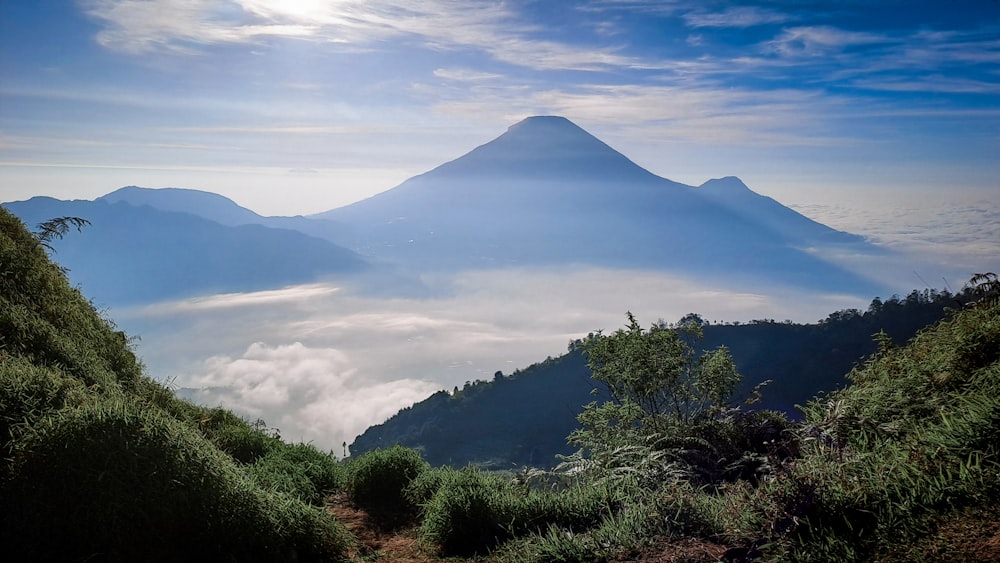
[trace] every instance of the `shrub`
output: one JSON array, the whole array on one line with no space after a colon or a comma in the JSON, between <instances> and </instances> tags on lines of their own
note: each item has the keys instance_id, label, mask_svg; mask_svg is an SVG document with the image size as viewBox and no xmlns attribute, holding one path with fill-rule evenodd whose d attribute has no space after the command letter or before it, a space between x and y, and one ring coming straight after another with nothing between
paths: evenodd
<instances>
[{"instance_id":1,"label":"shrub","mask_svg":"<svg viewBox=\"0 0 1000 563\"><path fill-rule=\"evenodd\" d=\"M246 468L253 479L266 488L288 494L314 505L321 505L329 493L344 489L346 480L346 469L329 454L324 454L309 444L283 444L272 449L268 453Z\"/></svg>"},{"instance_id":2,"label":"shrub","mask_svg":"<svg viewBox=\"0 0 1000 563\"><path fill-rule=\"evenodd\" d=\"M350 494L354 502L377 518L390 518L394 515L402 517L414 514L417 507L408 500L404 492L413 480L430 467L415 450L396 445L391 448L374 450L350 461L348 465Z\"/></svg>"},{"instance_id":3,"label":"shrub","mask_svg":"<svg viewBox=\"0 0 1000 563\"><path fill-rule=\"evenodd\" d=\"M402 492L406 503L422 511L425 506L442 487L447 487L461 473L449 466L428 468L417 475Z\"/></svg>"},{"instance_id":4,"label":"shrub","mask_svg":"<svg viewBox=\"0 0 1000 563\"><path fill-rule=\"evenodd\" d=\"M450 476L446 485L439 488L424 508L424 517L419 529L419 535L422 540L437 546L442 554L464 556L484 553L513 536L512 523L514 519L514 496L519 493L510 482L498 476L469 467Z\"/></svg>"},{"instance_id":5,"label":"shrub","mask_svg":"<svg viewBox=\"0 0 1000 563\"><path fill-rule=\"evenodd\" d=\"M282 444L280 439L265 432L262 423L253 426L230 411L220 408L215 408L207 411L197 422L200 430L216 447L230 455L235 460L244 464L250 464Z\"/></svg>"}]
</instances>

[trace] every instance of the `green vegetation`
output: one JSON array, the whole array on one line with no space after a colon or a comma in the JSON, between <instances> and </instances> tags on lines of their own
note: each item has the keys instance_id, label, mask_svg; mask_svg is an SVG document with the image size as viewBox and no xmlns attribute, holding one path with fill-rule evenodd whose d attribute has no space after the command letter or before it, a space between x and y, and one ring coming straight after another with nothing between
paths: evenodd
<instances>
[{"instance_id":1,"label":"green vegetation","mask_svg":"<svg viewBox=\"0 0 1000 563\"><path fill-rule=\"evenodd\" d=\"M612 400L608 387L593 377L582 347L592 336L570 342L567 353L509 373L498 372L488 381L471 381L449 392L443 391L404 409L383 423L371 427L350 445L354 455L399 444L416 449L431 465L474 465L498 471L527 466L551 469L558 463L557 455L570 455L576 450L566 442L566 436L579 427L578 414L589 402ZM896 345L904 344L923 328L946 317L950 311L975 298L971 288L954 295L949 292L928 290L882 299L876 297L865 311L851 309L838 311L815 323L801 324L764 319L747 323L710 323L691 313L675 324L683 328L692 351L699 354L725 347L742 377L731 396L734 401L756 400L754 408L782 412L794 419L802 418L798 406L846 384L845 374L878 349L871 335L884 331ZM764 381L770 382L762 392L755 395L754 389ZM700 339L690 334L691 329L703 333ZM668 323L657 321L656 326L669 327Z\"/></svg>"},{"instance_id":2,"label":"green vegetation","mask_svg":"<svg viewBox=\"0 0 1000 563\"><path fill-rule=\"evenodd\" d=\"M399 446L395 446L385 450L376 450L351 462L349 466L349 484L348 489L354 502L384 523L391 524L407 520L415 510L416 506L405 493L408 486L429 467L416 451Z\"/></svg>"},{"instance_id":3,"label":"green vegetation","mask_svg":"<svg viewBox=\"0 0 1000 563\"><path fill-rule=\"evenodd\" d=\"M675 326L659 322L644 329L630 313L625 328L575 343L573 353L587 361L596 400L577 411L578 427L567 440L580 449L554 468L501 473L476 467L432 467L413 449L391 444L341 462L307 444L287 444L261 421L250 423L225 410L188 404L145 374L123 334L97 313L47 257L45 240L0 208L0 525L3 556L20 561L331 561L355 558L355 538L326 508L332 493L351 502L386 531L412 533L430 557L467 557L514 562L626 560L936 561L997 559L997 547L970 535L996 536L1000 488L1000 298L996 275L977 275L965 296L975 300L921 331L904 346L885 330L874 333L873 354L849 371L847 386L804 404L800 421L754 403L768 388L743 394L734 350L708 345L707 326L690 318ZM469 401L487 387L471 384L454 395L435 395L438 402ZM825 324L863 323L865 315L843 314ZM492 385L510 389L517 378L498 374ZM546 363L566 366L569 356ZM780 323L760 323L770 331Z\"/></svg>"},{"instance_id":4,"label":"green vegetation","mask_svg":"<svg viewBox=\"0 0 1000 563\"><path fill-rule=\"evenodd\" d=\"M253 561L326 561L341 558L354 539L322 506L327 493L344 485L344 468L331 457L303 444L289 445L222 409L207 409L184 402L146 375L123 335L68 283L63 271L49 260L45 250L52 236L61 236L75 220L51 223L35 236L5 209L0 208L0 502L0 539L6 559L42 561L171 561L194 560Z\"/></svg>"},{"instance_id":5,"label":"green vegetation","mask_svg":"<svg viewBox=\"0 0 1000 563\"><path fill-rule=\"evenodd\" d=\"M502 475L474 468L425 470L406 491L421 506L419 535L444 556L486 554L509 561L600 561L659 550L663 558L686 538L718 546L716 553L775 561L906 561L914 559L913 545L925 546L918 560L975 560L984 557L980 547L959 534L981 514L995 514L1000 487L1000 304L987 298L924 331L905 347L895 347L884 334L876 335L880 351L850 373L851 385L804 407L805 420L791 423L781 413L743 410L727 403L736 377L723 349L697 356L679 329L656 325L644 331L630 315L628 327L611 335L596 334L585 346L597 377L613 386L611 402L589 407L580 417L584 427L572 438L587 447L554 470ZM685 402L652 400L650 395L668 390ZM653 379L659 382L653 389L643 386Z\"/></svg>"}]
</instances>

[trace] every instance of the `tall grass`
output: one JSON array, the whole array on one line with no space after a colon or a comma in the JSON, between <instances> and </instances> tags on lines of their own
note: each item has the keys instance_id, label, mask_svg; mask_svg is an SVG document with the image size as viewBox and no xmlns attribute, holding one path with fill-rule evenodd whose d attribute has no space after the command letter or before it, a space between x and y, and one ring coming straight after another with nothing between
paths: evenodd
<instances>
[{"instance_id":1,"label":"tall grass","mask_svg":"<svg viewBox=\"0 0 1000 563\"><path fill-rule=\"evenodd\" d=\"M39 423L16 446L11 478L4 488L4 533L7 550L28 559L79 560L99 554L101 559L114 561L199 559L208 555L239 560L281 561L330 559L341 555L350 538L324 511L311 508L296 499L260 489L225 455L184 424L125 398L65 409Z\"/></svg>"},{"instance_id":2,"label":"tall grass","mask_svg":"<svg viewBox=\"0 0 1000 563\"><path fill-rule=\"evenodd\" d=\"M342 483L335 460L308 448L284 444L223 409L205 409L180 400L165 386L147 377L124 335L67 282L64 271L49 260L41 243L11 214L0 207L0 486L0 545L6 561L327 561L339 559L353 539L319 504L324 493ZM253 471L246 464L261 462Z\"/></svg>"}]
</instances>

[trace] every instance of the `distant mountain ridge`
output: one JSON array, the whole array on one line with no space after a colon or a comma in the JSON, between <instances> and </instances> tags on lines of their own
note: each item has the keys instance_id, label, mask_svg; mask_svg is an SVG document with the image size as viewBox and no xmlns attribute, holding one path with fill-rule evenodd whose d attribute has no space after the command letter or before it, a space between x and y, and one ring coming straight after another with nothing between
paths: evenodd
<instances>
[{"instance_id":1,"label":"distant mountain ridge","mask_svg":"<svg viewBox=\"0 0 1000 563\"><path fill-rule=\"evenodd\" d=\"M230 199L214 193L180 188L169 188L151 189L134 186L126 186L101 197L97 200L112 203L124 202L134 206L147 206L164 211L190 213L226 226L236 226L250 224L264 224L265 218L250 210L240 206Z\"/></svg>"},{"instance_id":2,"label":"distant mountain ridge","mask_svg":"<svg viewBox=\"0 0 1000 563\"><path fill-rule=\"evenodd\" d=\"M124 187L91 202L60 202L47 198L5 204L30 225L57 216L77 215L92 221L91 233L59 241L60 259L80 278L94 279L94 290L106 298L148 299L203 291L257 288L268 283L294 283L333 273L358 270L366 261L399 274L393 283L370 280L389 289L397 281L423 272L566 265L659 270L691 276L751 279L773 285L864 295L882 294L886 288L821 258L823 249L849 247L852 255L884 252L857 236L831 229L755 192L736 177L717 178L695 188L656 176L567 119L540 115L512 125L504 134L462 156L363 201L307 217L264 217L218 194L189 189ZM181 228L187 250L170 241L170 230ZM184 266L197 269L205 276L171 274ZM162 276L149 279L133 271L139 265ZM155 264L158 256L173 267L164 269ZM141 233L142 242L129 241L128 236ZM167 282L183 286L171 290ZM148 284L142 289L127 284Z\"/></svg>"},{"instance_id":3,"label":"distant mountain ridge","mask_svg":"<svg viewBox=\"0 0 1000 563\"><path fill-rule=\"evenodd\" d=\"M104 305L124 305L226 292L253 291L309 282L333 275L348 275L363 272L368 266L360 256L342 247L295 230L271 228L259 224L225 225L190 212L168 211L146 205L132 205L118 198L100 198L94 201L64 201L46 197L36 197L26 201L5 203L5 207L20 218L30 228L52 218L70 216L87 219L90 223L79 232L68 233L63 239L52 242L59 263L68 268L70 279L81 286L87 296ZM202 198L214 195L201 193L195 197Z\"/></svg>"}]
</instances>

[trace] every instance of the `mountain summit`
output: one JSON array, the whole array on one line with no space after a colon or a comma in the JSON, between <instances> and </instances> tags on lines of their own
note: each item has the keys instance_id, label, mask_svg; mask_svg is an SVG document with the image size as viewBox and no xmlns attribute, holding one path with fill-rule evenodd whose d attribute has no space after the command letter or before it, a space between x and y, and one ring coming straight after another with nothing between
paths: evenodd
<instances>
[{"instance_id":1,"label":"mountain summit","mask_svg":"<svg viewBox=\"0 0 1000 563\"><path fill-rule=\"evenodd\" d=\"M835 231L750 190L737 177L711 181L697 189L652 174L564 117L541 116L528 118L510 127L504 134L466 154L371 198L314 216L336 221L350 228L352 239L341 241L366 256L428 270L494 268L521 265L576 264L666 270L695 274L744 274L784 284L870 292L876 289L859 277L800 249L820 244L847 243L865 246L858 238Z\"/></svg>"},{"instance_id":2,"label":"mountain summit","mask_svg":"<svg viewBox=\"0 0 1000 563\"><path fill-rule=\"evenodd\" d=\"M537 116L527 118L509 127L506 133L460 158L440 166L430 172L437 177L501 174L506 176L555 179L561 181L571 178L588 178L602 177L617 180L648 181L659 178L637 165L626 157L566 118L557 116Z\"/></svg>"}]
</instances>

